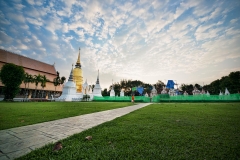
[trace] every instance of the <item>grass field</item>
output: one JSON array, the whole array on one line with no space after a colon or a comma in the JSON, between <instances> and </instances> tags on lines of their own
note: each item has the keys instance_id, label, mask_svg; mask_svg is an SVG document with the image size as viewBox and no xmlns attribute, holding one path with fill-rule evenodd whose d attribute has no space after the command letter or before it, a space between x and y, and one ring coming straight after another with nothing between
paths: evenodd
<instances>
[{"instance_id":1,"label":"grass field","mask_svg":"<svg viewBox=\"0 0 240 160\"><path fill-rule=\"evenodd\" d=\"M231 159L235 160L240 158L240 103L213 103L207 104L195 103L173 104L154 104L133 112L127 115L72 136L66 139L62 140L63 149L57 152L52 151L54 145L50 144L40 149L34 151L20 158L18 158L23 160L28 159L52 159L101 159L105 160L110 159L187 159L191 160L196 159L208 160L217 159ZM94 138L90 142L83 138L90 135Z\"/></svg>"},{"instance_id":2,"label":"grass field","mask_svg":"<svg viewBox=\"0 0 240 160\"><path fill-rule=\"evenodd\" d=\"M112 109L119 108L132 105L132 103L111 103L83 102L29 102L0 102L0 130L16 127L39 123L68 117L76 116L89 113L98 112L100 111Z\"/></svg>"}]
</instances>

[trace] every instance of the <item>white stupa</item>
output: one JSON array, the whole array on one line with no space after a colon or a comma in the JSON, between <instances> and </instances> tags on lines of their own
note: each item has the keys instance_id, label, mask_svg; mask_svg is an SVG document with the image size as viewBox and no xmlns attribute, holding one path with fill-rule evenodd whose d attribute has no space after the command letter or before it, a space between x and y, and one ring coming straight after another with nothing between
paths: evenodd
<instances>
[{"instance_id":1,"label":"white stupa","mask_svg":"<svg viewBox=\"0 0 240 160\"><path fill-rule=\"evenodd\" d=\"M96 83L94 87L92 95L95 96L102 97L101 87L99 81L99 72L98 70L98 74Z\"/></svg>"},{"instance_id":2,"label":"white stupa","mask_svg":"<svg viewBox=\"0 0 240 160\"><path fill-rule=\"evenodd\" d=\"M70 73L70 75L68 80L69 81L65 83L63 87L62 95L58 98L57 97L56 101L70 101L79 100L79 101L81 100L83 96L82 93L77 93L76 90L76 85L73 81L73 68Z\"/></svg>"},{"instance_id":3,"label":"white stupa","mask_svg":"<svg viewBox=\"0 0 240 160\"><path fill-rule=\"evenodd\" d=\"M149 97L147 91L145 94L145 97Z\"/></svg>"},{"instance_id":4,"label":"white stupa","mask_svg":"<svg viewBox=\"0 0 240 160\"><path fill-rule=\"evenodd\" d=\"M226 87L225 91L225 95L230 95L230 93Z\"/></svg>"},{"instance_id":5,"label":"white stupa","mask_svg":"<svg viewBox=\"0 0 240 160\"><path fill-rule=\"evenodd\" d=\"M153 86L153 89L151 91L151 97L157 96L157 89L156 91L155 86Z\"/></svg>"},{"instance_id":6,"label":"white stupa","mask_svg":"<svg viewBox=\"0 0 240 160\"><path fill-rule=\"evenodd\" d=\"M110 92L110 97L115 96L114 85L112 83L112 88Z\"/></svg>"},{"instance_id":7,"label":"white stupa","mask_svg":"<svg viewBox=\"0 0 240 160\"><path fill-rule=\"evenodd\" d=\"M120 96L123 97L124 95L124 90L122 89L120 93Z\"/></svg>"},{"instance_id":8,"label":"white stupa","mask_svg":"<svg viewBox=\"0 0 240 160\"><path fill-rule=\"evenodd\" d=\"M175 90L171 88L171 90L170 88L168 94L171 96L175 96L176 94L175 95L176 91Z\"/></svg>"},{"instance_id":9,"label":"white stupa","mask_svg":"<svg viewBox=\"0 0 240 160\"><path fill-rule=\"evenodd\" d=\"M223 95L223 93L221 91L221 89L219 95Z\"/></svg>"},{"instance_id":10,"label":"white stupa","mask_svg":"<svg viewBox=\"0 0 240 160\"><path fill-rule=\"evenodd\" d=\"M89 85L88 93L91 94L92 94L93 90L92 92L92 87L93 86Z\"/></svg>"},{"instance_id":11,"label":"white stupa","mask_svg":"<svg viewBox=\"0 0 240 160\"><path fill-rule=\"evenodd\" d=\"M186 95L188 95L188 94L185 90L183 95L185 96Z\"/></svg>"},{"instance_id":12,"label":"white stupa","mask_svg":"<svg viewBox=\"0 0 240 160\"><path fill-rule=\"evenodd\" d=\"M198 90L196 86L195 85L193 92L192 90L193 95L198 95L202 92Z\"/></svg>"},{"instance_id":13,"label":"white stupa","mask_svg":"<svg viewBox=\"0 0 240 160\"><path fill-rule=\"evenodd\" d=\"M202 88L201 94L206 94L205 90Z\"/></svg>"},{"instance_id":14,"label":"white stupa","mask_svg":"<svg viewBox=\"0 0 240 160\"><path fill-rule=\"evenodd\" d=\"M88 95L89 93L89 86L87 82L87 78L85 82L82 86L83 95Z\"/></svg>"},{"instance_id":15,"label":"white stupa","mask_svg":"<svg viewBox=\"0 0 240 160\"><path fill-rule=\"evenodd\" d=\"M168 93L165 86L164 88L163 86L163 91L162 89L161 94L167 94Z\"/></svg>"},{"instance_id":16,"label":"white stupa","mask_svg":"<svg viewBox=\"0 0 240 160\"><path fill-rule=\"evenodd\" d=\"M207 91L206 95L210 96L209 95L211 94Z\"/></svg>"}]
</instances>

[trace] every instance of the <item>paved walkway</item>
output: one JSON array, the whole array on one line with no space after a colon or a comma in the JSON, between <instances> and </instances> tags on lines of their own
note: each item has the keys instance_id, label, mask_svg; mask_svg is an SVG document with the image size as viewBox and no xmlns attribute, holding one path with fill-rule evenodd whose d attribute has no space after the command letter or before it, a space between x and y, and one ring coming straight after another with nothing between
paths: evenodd
<instances>
[{"instance_id":1,"label":"paved walkway","mask_svg":"<svg viewBox=\"0 0 240 160\"><path fill-rule=\"evenodd\" d=\"M26 126L15 128L3 130L0 131L0 160L7 160L16 158L28 153L33 150L37 148L41 147L49 143L58 141L67 137L74 134L79 133L83 131L103 123L109 121L127 114L133 111L149 105L151 103L141 103L136 105L127 107L110 110L99 112L68 118L47 122Z\"/></svg>"}]
</instances>

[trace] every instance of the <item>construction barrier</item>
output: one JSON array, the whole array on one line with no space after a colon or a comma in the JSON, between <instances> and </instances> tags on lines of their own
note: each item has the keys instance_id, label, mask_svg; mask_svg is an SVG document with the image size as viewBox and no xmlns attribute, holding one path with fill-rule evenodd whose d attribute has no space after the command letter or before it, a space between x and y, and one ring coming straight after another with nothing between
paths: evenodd
<instances>
[{"instance_id":1,"label":"construction barrier","mask_svg":"<svg viewBox=\"0 0 240 160\"><path fill-rule=\"evenodd\" d=\"M124 96L120 97L116 96L110 96L112 97L108 96L100 97L94 96L93 101L98 101L113 102L131 102L131 96ZM135 102L150 102L150 98L149 97L141 96L135 96Z\"/></svg>"},{"instance_id":2,"label":"construction barrier","mask_svg":"<svg viewBox=\"0 0 240 160\"><path fill-rule=\"evenodd\" d=\"M207 94L201 95L184 95L170 96L167 94L163 94L161 95L160 95L153 97L153 101L151 102L235 102L233 101L239 102L240 100L240 94L221 95L205 95Z\"/></svg>"},{"instance_id":3,"label":"construction barrier","mask_svg":"<svg viewBox=\"0 0 240 160\"><path fill-rule=\"evenodd\" d=\"M240 94L221 95L185 95L169 96L169 94L159 94L159 95L152 97L153 98L142 96L135 96L135 102L153 102L157 103L162 102L240 102ZM94 96L93 101L113 102L131 102L131 96L124 96L123 97L113 96L109 97L111 96L98 97Z\"/></svg>"}]
</instances>

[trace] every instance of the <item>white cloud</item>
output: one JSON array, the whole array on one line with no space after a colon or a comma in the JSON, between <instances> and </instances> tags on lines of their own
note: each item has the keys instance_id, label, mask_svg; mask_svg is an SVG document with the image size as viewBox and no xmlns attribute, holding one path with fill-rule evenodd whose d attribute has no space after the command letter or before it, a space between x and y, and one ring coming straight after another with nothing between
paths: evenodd
<instances>
[{"instance_id":1,"label":"white cloud","mask_svg":"<svg viewBox=\"0 0 240 160\"><path fill-rule=\"evenodd\" d=\"M178 6L174 15L174 19L176 19L184 13L184 11L188 9L188 7L186 4L185 6L183 2L181 3L180 4L179 8Z\"/></svg>"},{"instance_id":2,"label":"white cloud","mask_svg":"<svg viewBox=\"0 0 240 160\"><path fill-rule=\"evenodd\" d=\"M235 19L230 20L230 23L235 23L239 20L237 18Z\"/></svg>"},{"instance_id":3,"label":"white cloud","mask_svg":"<svg viewBox=\"0 0 240 160\"><path fill-rule=\"evenodd\" d=\"M49 20L45 20L44 24L45 28L51 32L55 35L55 31L60 29L62 28L61 19L57 16L55 15L57 14L53 14L52 16L47 19Z\"/></svg>"},{"instance_id":4,"label":"white cloud","mask_svg":"<svg viewBox=\"0 0 240 160\"><path fill-rule=\"evenodd\" d=\"M68 28L69 28L67 23L64 23L62 29L63 32L66 33L68 32Z\"/></svg>"},{"instance_id":5,"label":"white cloud","mask_svg":"<svg viewBox=\"0 0 240 160\"><path fill-rule=\"evenodd\" d=\"M14 4L14 8L18 10L22 10L25 6L21 4Z\"/></svg>"},{"instance_id":6,"label":"white cloud","mask_svg":"<svg viewBox=\"0 0 240 160\"><path fill-rule=\"evenodd\" d=\"M7 16L10 20L12 20L22 23L26 22L25 21L25 19L23 15L22 14L8 13Z\"/></svg>"},{"instance_id":7,"label":"white cloud","mask_svg":"<svg viewBox=\"0 0 240 160\"><path fill-rule=\"evenodd\" d=\"M30 5L34 5L41 6L43 5L43 2L38 0L26 0Z\"/></svg>"},{"instance_id":8,"label":"white cloud","mask_svg":"<svg viewBox=\"0 0 240 160\"><path fill-rule=\"evenodd\" d=\"M0 44L4 44L2 43L7 44L8 44L12 42L13 39L4 32L2 31L0 31Z\"/></svg>"},{"instance_id":9,"label":"white cloud","mask_svg":"<svg viewBox=\"0 0 240 160\"><path fill-rule=\"evenodd\" d=\"M34 5L35 4L34 0L27 0L27 1L30 5Z\"/></svg>"},{"instance_id":10,"label":"white cloud","mask_svg":"<svg viewBox=\"0 0 240 160\"><path fill-rule=\"evenodd\" d=\"M26 45L22 44L19 44L18 47L20 49L25 50L29 49Z\"/></svg>"},{"instance_id":11,"label":"white cloud","mask_svg":"<svg viewBox=\"0 0 240 160\"><path fill-rule=\"evenodd\" d=\"M219 16L221 11L221 9L219 8L217 8L210 14L209 19L213 19Z\"/></svg>"},{"instance_id":12,"label":"white cloud","mask_svg":"<svg viewBox=\"0 0 240 160\"><path fill-rule=\"evenodd\" d=\"M25 24L23 25L20 26L20 27L25 30L28 30L29 28L29 26Z\"/></svg>"},{"instance_id":13,"label":"white cloud","mask_svg":"<svg viewBox=\"0 0 240 160\"><path fill-rule=\"evenodd\" d=\"M198 4L198 5L194 7L194 9L193 14L197 16L198 17L202 17L202 16L206 17L213 9L212 6L207 6L202 4Z\"/></svg>"},{"instance_id":14,"label":"white cloud","mask_svg":"<svg viewBox=\"0 0 240 160\"><path fill-rule=\"evenodd\" d=\"M33 18L26 18L28 22L34 25L38 26L42 26L44 24L40 21L42 20L38 20Z\"/></svg>"},{"instance_id":15,"label":"white cloud","mask_svg":"<svg viewBox=\"0 0 240 160\"><path fill-rule=\"evenodd\" d=\"M132 79L137 79L154 84L159 79L164 79L173 78L178 76L184 78L205 68L210 70L212 64L219 65L227 59L234 59L238 58L240 48L238 46L240 37L239 24L239 18L230 19L229 14L233 15L234 7L229 4L227 11L225 8L227 1L216 3L204 0L200 1L185 0L183 1L149 1L145 0L133 1L116 1L112 0L100 1L77 1L73 0L69 1L49 1L49 3L31 0L28 0L25 8L21 2L16 3L16 11L11 9L6 2L4 5L4 10L0 11L1 37L5 38L8 44L1 41L1 47L10 48L13 50L19 49L23 54L25 50L37 53L34 55L28 55L38 57L43 54L42 58L48 57L47 62L53 60L59 61L61 69L67 72L67 77L70 71L65 68L71 68L71 63L76 61L79 46L82 48L81 53L81 57L84 76L89 76L99 69L102 75L106 75L109 80L113 78L117 81L123 78ZM190 76L192 78L196 80L195 76ZM11 23L11 26L5 27Z\"/></svg>"},{"instance_id":16,"label":"white cloud","mask_svg":"<svg viewBox=\"0 0 240 160\"><path fill-rule=\"evenodd\" d=\"M10 25L11 23L3 17L0 17L0 24L6 25Z\"/></svg>"}]
</instances>

